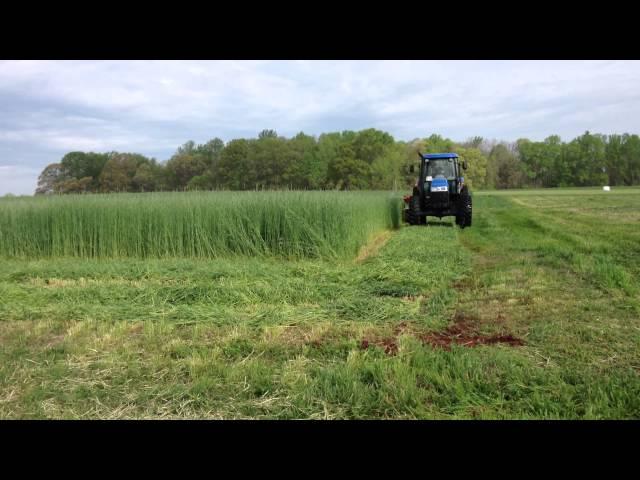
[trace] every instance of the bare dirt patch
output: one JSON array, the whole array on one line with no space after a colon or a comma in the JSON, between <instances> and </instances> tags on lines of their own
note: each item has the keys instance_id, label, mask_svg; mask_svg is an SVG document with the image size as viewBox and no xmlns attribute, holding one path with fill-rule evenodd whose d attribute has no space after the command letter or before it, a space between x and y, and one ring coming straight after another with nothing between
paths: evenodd
<instances>
[{"instance_id":1,"label":"bare dirt patch","mask_svg":"<svg viewBox=\"0 0 640 480\"><path fill-rule=\"evenodd\" d=\"M418 337L425 344L449 350L453 344L461 346L472 347L480 345L488 345L502 343L512 346L520 346L524 345L524 341L509 333L496 334L490 335L483 334L478 331L479 320L476 317L467 315L461 311L457 311L453 318L453 324L441 331L429 332ZM501 314L497 314L496 323L504 323L505 317Z\"/></svg>"},{"instance_id":2,"label":"bare dirt patch","mask_svg":"<svg viewBox=\"0 0 640 480\"><path fill-rule=\"evenodd\" d=\"M129 334L133 336L137 336L143 333L144 327L145 326L141 323L134 325L129 328Z\"/></svg>"},{"instance_id":3,"label":"bare dirt patch","mask_svg":"<svg viewBox=\"0 0 640 480\"><path fill-rule=\"evenodd\" d=\"M521 346L525 344L523 340L509 333L505 333L489 335L480 333L478 329L479 323L477 317L469 316L458 310L452 320L452 324L443 330L437 331L420 332L412 325L407 322L402 322L393 329L393 336L382 338L366 338L361 341L360 348L367 349L374 345L384 349L386 354L395 355L398 351L398 336L402 334L408 334L417 338L425 345L450 351L452 345L467 347L475 347L481 345L505 344L511 346ZM497 323L503 323L504 317L500 314L497 319Z\"/></svg>"},{"instance_id":4,"label":"bare dirt patch","mask_svg":"<svg viewBox=\"0 0 640 480\"><path fill-rule=\"evenodd\" d=\"M360 349L368 349L372 345L378 346L384 349L384 352L389 355L396 355L398 351L398 346L396 342L393 338L390 337L372 341L371 345L368 339L363 339L360 345Z\"/></svg>"},{"instance_id":5,"label":"bare dirt patch","mask_svg":"<svg viewBox=\"0 0 640 480\"><path fill-rule=\"evenodd\" d=\"M481 335L472 330L468 329L466 325L455 325L440 332L435 332L419 337L424 344L428 344L434 347L438 347L449 350L453 344L468 347L472 347L480 345L503 343L513 346L520 346L524 345L524 341L510 334L502 335Z\"/></svg>"},{"instance_id":6,"label":"bare dirt patch","mask_svg":"<svg viewBox=\"0 0 640 480\"><path fill-rule=\"evenodd\" d=\"M66 335L60 334L58 335L53 335L47 336L44 340L45 344L45 348L50 349L50 348L54 348L60 345L64 342L65 336Z\"/></svg>"}]
</instances>

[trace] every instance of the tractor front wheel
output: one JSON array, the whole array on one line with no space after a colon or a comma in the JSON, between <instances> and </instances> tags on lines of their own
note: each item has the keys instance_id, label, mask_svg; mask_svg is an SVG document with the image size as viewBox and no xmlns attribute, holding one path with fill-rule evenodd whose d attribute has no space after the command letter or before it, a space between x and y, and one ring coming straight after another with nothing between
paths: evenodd
<instances>
[{"instance_id":1,"label":"tractor front wheel","mask_svg":"<svg viewBox=\"0 0 640 480\"><path fill-rule=\"evenodd\" d=\"M420 205L419 196L413 195L409 201L409 205L406 216L407 222L411 225L421 225L426 224L426 218L424 215L420 215L419 213L421 209Z\"/></svg>"}]
</instances>

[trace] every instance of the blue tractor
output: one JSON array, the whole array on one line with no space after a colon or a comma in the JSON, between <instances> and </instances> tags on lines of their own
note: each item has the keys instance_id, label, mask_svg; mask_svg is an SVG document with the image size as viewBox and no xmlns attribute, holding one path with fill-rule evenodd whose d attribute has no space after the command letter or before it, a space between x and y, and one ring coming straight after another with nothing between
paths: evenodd
<instances>
[{"instance_id":1,"label":"blue tractor","mask_svg":"<svg viewBox=\"0 0 640 480\"><path fill-rule=\"evenodd\" d=\"M471 226L472 220L472 198L460 169L466 170L468 166L466 161L460 163L457 153L445 153L423 154L418 152L420 159L419 176L411 195L404 197L406 206L404 210L404 220L411 225L426 225L428 215L440 218L447 216L455 216L455 224L463 228ZM413 164L410 169L411 174L415 172Z\"/></svg>"}]
</instances>

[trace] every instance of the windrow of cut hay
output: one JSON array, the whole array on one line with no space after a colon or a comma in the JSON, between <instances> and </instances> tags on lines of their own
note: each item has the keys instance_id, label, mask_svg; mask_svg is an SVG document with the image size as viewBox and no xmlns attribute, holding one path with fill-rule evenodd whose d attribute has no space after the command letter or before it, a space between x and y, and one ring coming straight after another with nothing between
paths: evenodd
<instances>
[{"instance_id":1,"label":"windrow of cut hay","mask_svg":"<svg viewBox=\"0 0 640 480\"><path fill-rule=\"evenodd\" d=\"M372 236L383 229L398 228L400 221L400 205L398 198L387 192L339 192L253 191L249 192L206 192L74 195L6 199L0 200L0 256L31 258L65 256L88 258L151 257L200 257L207 258L234 255L296 257L350 257Z\"/></svg>"}]
</instances>

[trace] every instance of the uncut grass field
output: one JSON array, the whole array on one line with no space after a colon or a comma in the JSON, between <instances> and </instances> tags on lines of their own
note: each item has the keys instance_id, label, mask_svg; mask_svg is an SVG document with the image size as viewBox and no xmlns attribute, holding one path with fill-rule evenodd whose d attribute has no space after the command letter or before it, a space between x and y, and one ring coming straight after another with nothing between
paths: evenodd
<instances>
[{"instance_id":1,"label":"uncut grass field","mask_svg":"<svg viewBox=\"0 0 640 480\"><path fill-rule=\"evenodd\" d=\"M610 193L595 189L563 189L475 192L473 227L460 231L450 218L432 221L428 227L399 226L397 197L387 192L234 192L167 194L132 194L0 199L0 418L273 418L350 419L358 418L457 419L573 418L614 419L640 418L640 188L614 188Z\"/></svg>"}]
</instances>

